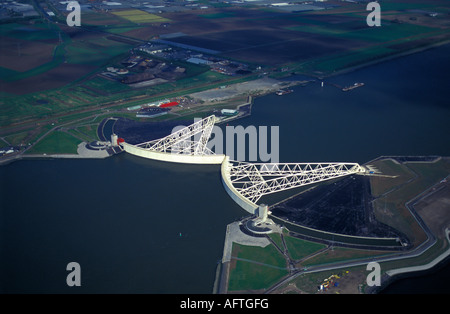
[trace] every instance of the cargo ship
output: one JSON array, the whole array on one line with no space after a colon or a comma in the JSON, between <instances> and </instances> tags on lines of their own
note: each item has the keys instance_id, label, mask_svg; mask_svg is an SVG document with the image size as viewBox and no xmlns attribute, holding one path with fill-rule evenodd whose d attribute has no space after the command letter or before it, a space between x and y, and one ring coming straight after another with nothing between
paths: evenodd
<instances>
[{"instance_id":1,"label":"cargo ship","mask_svg":"<svg viewBox=\"0 0 450 314\"><path fill-rule=\"evenodd\" d=\"M364 83L354 83L354 85L349 86L342 88L342 91L348 91L359 87L364 86Z\"/></svg>"},{"instance_id":2,"label":"cargo ship","mask_svg":"<svg viewBox=\"0 0 450 314\"><path fill-rule=\"evenodd\" d=\"M276 93L276 95L280 96L291 93L294 91L291 89L286 89L284 90L278 90Z\"/></svg>"}]
</instances>

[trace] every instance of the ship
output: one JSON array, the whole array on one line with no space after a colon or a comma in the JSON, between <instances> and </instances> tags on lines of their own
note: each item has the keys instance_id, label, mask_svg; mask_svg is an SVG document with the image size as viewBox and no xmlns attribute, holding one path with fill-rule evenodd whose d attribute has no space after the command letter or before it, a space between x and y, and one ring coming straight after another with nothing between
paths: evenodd
<instances>
[{"instance_id":1,"label":"ship","mask_svg":"<svg viewBox=\"0 0 450 314\"><path fill-rule=\"evenodd\" d=\"M294 91L291 89L286 89L284 90L278 90L276 93L276 95L280 96L291 93Z\"/></svg>"},{"instance_id":2,"label":"ship","mask_svg":"<svg viewBox=\"0 0 450 314\"><path fill-rule=\"evenodd\" d=\"M364 83L354 83L354 85L349 86L342 88L342 91L348 91L359 87L364 86Z\"/></svg>"}]
</instances>

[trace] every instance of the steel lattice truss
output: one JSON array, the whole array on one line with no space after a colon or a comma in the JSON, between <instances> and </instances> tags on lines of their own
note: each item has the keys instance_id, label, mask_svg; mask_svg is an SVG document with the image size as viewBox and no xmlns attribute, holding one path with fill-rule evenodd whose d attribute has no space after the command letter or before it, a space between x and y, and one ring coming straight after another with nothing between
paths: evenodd
<instances>
[{"instance_id":1,"label":"steel lattice truss","mask_svg":"<svg viewBox=\"0 0 450 314\"><path fill-rule=\"evenodd\" d=\"M231 161L228 169L232 184L241 195L255 204L264 195L273 193L302 186L348 175L364 172L364 168L356 163L277 163L259 164Z\"/></svg>"},{"instance_id":2,"label":"steel lattice truss","mask_svg":"<svg viewBox=\"0 0 450 314\"><path fill-rule=\"evenodd\" d=\"M211 155L215 153L206 147L213 128L216 116L212 115L208 117L196 122L169 135L163 138L147 142L141 143L136 146L153 151L176 154L201 155Z\"/></svg>"}]
</instances>

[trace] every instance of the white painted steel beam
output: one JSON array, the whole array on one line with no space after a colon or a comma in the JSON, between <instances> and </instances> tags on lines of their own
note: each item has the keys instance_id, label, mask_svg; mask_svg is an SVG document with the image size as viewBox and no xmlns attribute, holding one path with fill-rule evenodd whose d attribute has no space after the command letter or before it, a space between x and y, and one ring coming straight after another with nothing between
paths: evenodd
<instances>
[{"instance_id":1,"label":"white painted steel beam","mask_svg":"<svg viewBox=\"0 0 450 314\"><path fill-rule=\"evenodd\" d=\"M152 151L175 154L202 155L210 155L214 154L211 150L206 147L213 128L216 117L212 115L181 129L163 138L138 144L135 146ZM193 136L194 140L192 140Z\"/></svg>"},{"instance_id":2,"label":"white painted steel beam","mask_svg":"<svg viewBox=\"0 0 450 314\"><path fill-rule=\"evenodd\" d=\"M356 163L263 163L259 164L233 161L230 161L229 172L229 180L239 194L254 204L264 195L303 186L353 174L364 173L365 169Z\"/></svg>"}]
</instances>

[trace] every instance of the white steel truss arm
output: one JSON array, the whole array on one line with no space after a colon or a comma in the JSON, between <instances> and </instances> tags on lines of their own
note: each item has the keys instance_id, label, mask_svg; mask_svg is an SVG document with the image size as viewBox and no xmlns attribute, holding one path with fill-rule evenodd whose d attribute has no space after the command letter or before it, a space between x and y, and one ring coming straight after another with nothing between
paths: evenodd
<instances>
[{"instance_id":1,"label":"white steel truss arm","mask_svg":"<svg viewBox=\"0 0 450 314\"><path fill-rule=\"evenodd\" d=\"M230 179L233 185L242 196L255 203L264 195L273 193L302 186L352 174L360 173L364 173L364 168L356 163L295 163L273 164L256 164L240 162L232 162L230 169Z\"/></svg>"},{"instance_id":2,"label":"white steel truss arm","mask_svg":"<svg viewBox=\"0 0 450 314\"><path fill-rule=\"evenodd\" d=\"M210 116L181 129L163 138L147 142L141 143L135 146L154 151L179 154L202 155L209 155L214 154L211 150L206 147L216 119L214 115ZM195 135L200 134L199 139L192 139Z\"/></svg>"}]
</instances>

